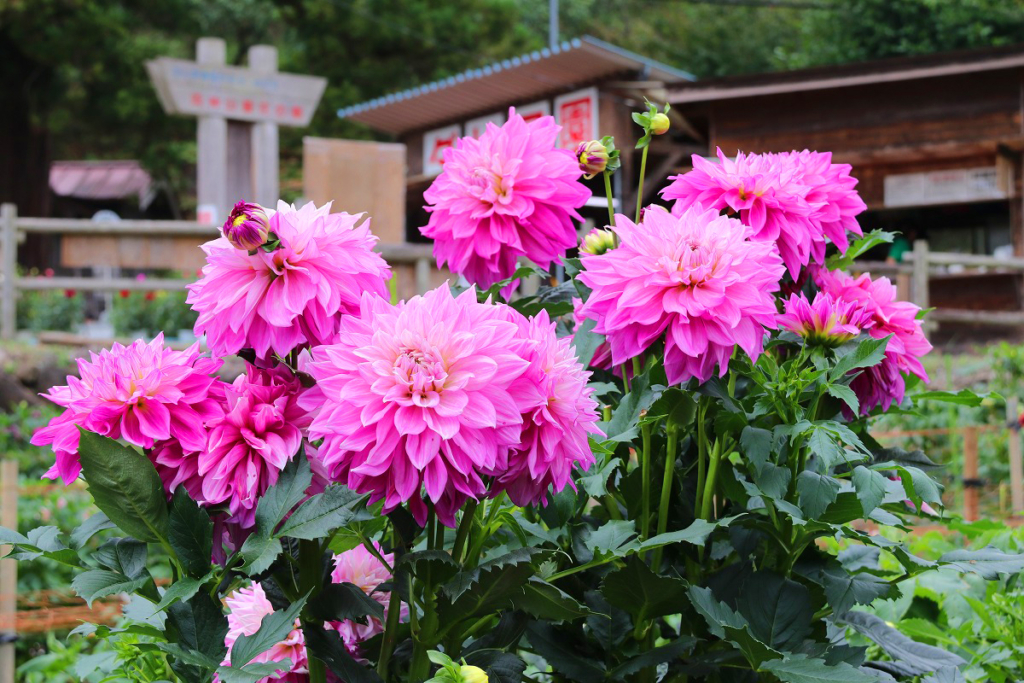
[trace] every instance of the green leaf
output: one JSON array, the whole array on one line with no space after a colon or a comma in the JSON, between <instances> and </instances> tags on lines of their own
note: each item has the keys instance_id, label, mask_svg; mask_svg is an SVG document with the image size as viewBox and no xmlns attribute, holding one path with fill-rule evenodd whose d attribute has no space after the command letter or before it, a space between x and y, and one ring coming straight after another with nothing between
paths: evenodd
<instances>
[{"instance_id":1,"label":"green leaf","mask_svg":"<svg viewBox=\"0 0 1024 683\"><path fill-rule=\"evenodd\" d=\"M259 501L255 514L256 532L270 538L277 526L290 510L305 498L305 493L313 480L308 460L303 449L296 456L286 464L275 485L269 488L265 495Z\"/></svg>"},{"instance_id":2,"label":"green leaf","mask_svg":"<svg viewBox=\"0 0 1024 683\"><path fill-rule=\"evenodd\" d=\"M168 520L166 501L162 483L153 465L146 456L113 440L79 428L80 436L79 457L87 484L96 504L120 530L141 541L167 544Z\"/></svg>"},{"instance_id":3,"label":"green leaf","mask_svg":"<svg viewBox=\"0 0 1024 683\"><path fill-rule=\"evenodd\" d=\"M830 382L837 382L848 373L856 369L871 367L881 362L884 358L886 346L891 335L881 339L869 337L859 342L853 350L838 358L837 362L829 373Z\"/></svg>"},{"instance_id":4,"label":"green leaf","mask_svg":"<svg viewBox=\"0 0 1024 683\"><path fill-rule=\"evenodd\" d=\"M244 560L241 570L250 576L254 576L265 572L282 552L282 545L280 540L276 538L267 538L253 532L244 542L241 549L241 554Z\"/></svg>"},{"instance_id":5,"label":"green leaf","mask_svg":"<svg viewBox=\"0 0 1024 683\"><path fill-rule=\"evenodd\" d=\"M687 586L686 582L680 579L656 574L643 562L633 555L626 563L624 567L607 575L602 583L601 593L610 604L626 611L635 617L636 623L670 614L682 613L686 604Z\"/></svg>"},{"instance_id":6,"label":"green leaf","mask_svg":"<svg viewBox=\"0 0 1024 683\"><path fill-rule=\"evenodd\" d=\"M600 345L604 340L604 336L592 331L596 325L596 321L592 319L587 319L580 323L576 328L573 334L573 339L572 344L575 349L577 358L584 368L589 366L595 352Z\"/></svg>"},{"instance_id":7,"label":"green leaf","mask_svg":"<svg viewBox=\"0 0 1024 683\"><path fill-rule=\"evenodd\" d=\"M744 584L737 606L738 611L749 622L751 633L760 641L776 650L795 650L811 632L813 609L809 591L805 586L775 574L766 572L755 572Z\"/></svg>"},{"instance_id":8,"label":"green leaf","mask_svg":"<svg viewBox=\"0 0 1024 683\"><path fill-rule=\"evenodd\" d=\"M695 637L684 636L667 644L654 648L627 660L610 671L608 676L612 680L621 680L645 668L654 667L660 664L681 659L688 653L698 641Z\"/></svg>"},{"instance_id":9,"label":"green leaf","mask_svg":"<svg viewBox=\"0 0 1024 683\"><path fill-rule=\"evenodd\" d=\"M190 575L196 578L204 576L211 567L213 525L208 513L189 497L183 486L179 486L174 495L169 516L169 543L177 555L183 569Z\"/></svg>"},{"instance_id":10,"label":"green leaf","mask_svg":"<svg viewBox=\"0 0 1024 683\"><path fill-rule=\"evenodd\" d=\"M882 619L871 613L852 611L841 615L841 620L875 643L910 675L920 675L933 672L944 666L957 667L966 663L962 658L943 649L914 641L890 626Z\"/></svg>"},{"instance_id":11,"label":"green leaf","mask_svg":"<svg viewBox=\"0 0 1024 683\"><path fill-rule=\"evenodd\" d=\"M606 436L606 440L616 442L629 441L637 436L640 413L644 410L649 409L661 394L663 387L651 387L649 372L634 376L631 385L631 391L624 396L622 400L613 412L611 420L598 424Z\"/></svg>"},{"instance_id":12,"label":"green leaf","mask_svg":"<svg viewBox=\"0 0 1024 683\"><path fill-rule=\"evenodd\" d=\"M116 538L104 543L94 554L94 559L102 566L114 572L123 574L130 579L137 579L145 572L147 555L147 545L136 540L128 538Z\"/></svg>"},{"instance_id":13,"label":"green leaf","mask_svg":"<svg viewBox=\"0 0 1024 683\"><path fill-rule=\"evenodd\" d=\"M384 609L382 604L369 595L361 588L351 583L329 583L310 603L309 612L312 617L319 621L333 621L356 620L366 621L363 617L371 616L383 621L384 617Z\"/></svg>"},{"instance_id":14,"label":"green leaf","mask_svg":"<svg viewBox=\"0 0 1024 683\"><path fill-rule=\"evenodd\" d=\"M963 549L949 552L940 557L939 562L952 567L964 573L975 573L987 580L997 579L1000 575L1011 574L1017 574L1024 571L1024 554L1007 554L993 546L989 546L975 551Z\"/></svg>"},{"instance_id":15,"label":"green leaf","mask_svg":"<svg viewBox=\"0 0 1024 683\"><path fill-rule=\"evenodd\" d=\"M521 683L526 666L525 662L514 654L493 650L478 650L466 655L466 663L483 669L489 683Z\"/></svg>"},{"instance_id":16,"label":"green leaf","mask_svg":"<svg viewBox=\"0 0 1024 683\"><path fill-rule=\"evenodd\" d=\"M769 430L748 426L743 428L740 438L740 446L746 458L755 465L755 470L760 470L770 457L772 441L772 435Z\"/></svg>"},{"instance_id":17,"label":"green leaf","mask_svg":"<svg viewBox=\"0 0 1024 683\"><path fill-rule=\"evenodd\" d=\"M612 520L589 532L584 539L587 549L594 553L595 557L608 555L619 556L624 555L623 548L637 548L633 541L637 535L634 522L627 520Z\"/></svg>"},{"instance_id":18,"label":"green leaf","mask_svg":"<svg viewBox=\"0 0 1024 683\"><path fill-rule=\"evenodd\" d=\"M240 635L232 647L230 658L233 668L243 667L260 654L268 650L277 643L285 639L293 628L295 620L299 615L307 600L308 594L294 602L285 609L276 611L263 617L259 630L253 635Z\"/></svg>"},{"instance_id":19,"label":"green leaf","mask_svg":"<svg viewBox=\"0 0 1024 683\"><path fill-rule=\"evenodd\" d=\"M789 468L771 463L765 463L760 470L755 472L754 482L760 492L765 496L772 499L785 498L792 475Z\"/></svg>"},{"instance_id":20,"label":"green leaf","mask_svg":"<svg viewBox=\"0 0 1024 683\"><path fill-rule=\"evenodd\" d=\"M191 656L180 657L182 664L215 669L225 658L226 651L225 638L227 631L227 623L220 604L216 602L204 591L200 591L188 600L175 602L167 610L168 639L172 640L186 652L200 655L200 661L212 661L214 666L208 667ZM181 667L175 667L176 672Z\"/></svg>"},{"instance_id":21,"label":"green leaf","mask_svg":"<svg viewBox=\"0 0 1024 683\"><path fill-rule=\"evenodd\" d=\"M321 539L337 528L362 519L369 519L369 515L360 504L367 499L366 495L357 493L340 484L330 486L323 492L312 497L300 506L282 525L277 535L309 540Z\"/></svg>"},{"instance_id":22,"label":"green leaf","mask_svg":"<svg viewBox=\"0 0 1024 683\"><path fill-rule=\"evenodd\" d=\"M852 476L852 482L855 488L857 496L861 503L864 516L868 515L884 501L888 489L887 478L879 472L867 468L859 464L854 470Z\"/></svg>"},{"instance_id":23,"label":"green leaf","mask_svg":"<svg viewBox=\"0 0 1024 683\"><path fill-rule=\"evenodd\" d=\"M158 610L163 610L178 601L186 601L192 598L200 589L204 581L190 577L181 577L167 588L156 608Z\"/></svg>"},{"instance_id":24,"label":"green leaf","mask_svg":"<svg viewBox=\"0 0 1024 683\"><path fill-rule=\"evenodd\" d=\"M103 512L98 512L90 516L88 520L72 532L70 538L72 546L77 549L81 548L97 533L103 530L114 528L116 527Z\"/></svg>"},{"instance_id":25,"label":"green leaf","mask_svg":"<svg viewBox=\"0 0 1024 683\"><path fill-rule=\"evenodd\" d=\"M808 519L814 519L820 516L830 504L835 501L841 487L840 482L832 477L805 470L798 475L797 482L797 489L799 497L799 506Z\"/></svg>"},{"instance_id":26,"label":"green leaf","mask_svg":"<svg viewBox=\"0 0 1024 683\"><path fill-rule=\"evenodd\" d=\"M828 270L849 270L856 259L872 249L883 244L891 243L895 237L896 233L879 230L873 230L852 241L845 252L833 254L827 258L826 263Z\"/></svg>"},{"instance_id":27,"label":"green leaf","mask_svg":"<svg viewBox=\"0 0 1024 683\"><path fill-rule=\"evenodd\" d=\"M120 573L106 570L90 570L75 576L72 582L72 588L80 597L84 598L91 609L93 601L99 598L118 593L132 593L141 588L150 580L148 576L132 579Z\"/></svg>"},{"instance_id":28,"label":"green leaf","mask_svg":"<svg viewBox=\"0 0 1024 683\"><path fill-rule=\"evenodd\" d=\"M513 595L511 600L514 608L519 609L539 619L562 622L572 620L594 614L591 610L571 596L555 586L544 581L537 577L531 577L524 587L522 595Z\"/></svg>"},{"instance_id":29,"label":"green leaf","mask_svg":"<svg viewBox=\"0 0 1024 683\"><path fill-rule=\"evenodd\" d=\"M900 475L901 481L908 498L920 509L922 501L942 506L941 487L919 468L911 466L900 466L895 469Z\"/></svg>"},{"instance_id":30,"label":"green leaf","mask_svg":"<svg viewBox=\"0 0 1024 683\"><path fill-rule=\"evenodd\" d=\"M526 627L531 646L551 667L561 675L579 683L593 683L606 680L606 670L602 661L594 657L588 656L560 633L551 624L541 621L533 621Z\"/></svg>"},{"instance_id":31,"label":"green leaf","mask_svg":"<svg viewBox=\"0 0 1024 683\"><path fill-rule=\"evenodd\" d=\"M701 519L695 519L690 525L683 529L654 536L638 544L638 550L644 551L675 543L686 542L698 546L703 546L712 532L719 528L727 527L742 515L736 515L728 517L721 518L713 522Z\"/></svg>"},{"instance_id":32,"label":"green leaf","mask_svg":"<svg viewBox=\"0 0 1024 683\"><path fill-rule=\"evenodd\" d=\"M966 679L958 667L943 667L935 672L933 676L928 676L922 679L922 683L966 683Z\"/></svg>"},{"instance_id":33,"label":"green leaf","mask_svg":"<svg viewBox=\"0 0 1024 683\"><path fill-rule=\"evenodd\" d=\"M726 605L715 598L711 590L705 587L691 586L687 592L693 607L705 620L711 633L720 638L725 638L725 627L740 629L748 625L746 619Z\"/></svg>"},{"instance_id":34,"label":"green leaf","mask_svg":"<svg viewBox=\"0 0 1024 683\"><path fill-rule=\"evenodd\" d=\"M808 657L803 654L791 654L782 659L777 659L766 662L761 666L761 670L769 672L785 683L877 683L879 679L844 662L831 666L823 660Z\"/></svg>"},{"instance_id":35,"label":"green leaf","mask_svg":"<svg viewBox=\"0 0 1024 683\"><path fill-rule=\"evenodd\" d=\"M825 388L829 395L844 402L849 408L851 412L855 415L859 414L860 407L859 400L853 390L848 385L840 384L828 383Z\"/></svg>"},{"instance_id":36,"label":"green leaf","mask_svg":"<svg viewBox=\"0 0 1024 683\"><path fill-rule=\"evenodd\" d=\"M289 671L291 664L291 660L287 658L276 662L250 663L240 667L221 665L217 670L217 674L221 683L256 683L264 679L275 679L277 670Z\"/></svg>"},{"instance_id":37,"label":"green leaf","mask_svg":"<svg viewBox=\"0 0 1024 683\"><path fill-rule=\"evenodd\" d=\"M989 392L982 394L978 394L968 389L964 389L956 393L944 391L932 391L918 392L910 397L915 403L921 401L928 401L941 402L972 407L978 407L987 399L1003 399L1000 395L994 392Z\"/></svg>"},{"instance_id":38,"label":"green leaf","mask_svg":"<svg viewBox=\"0 0 1024 683\"><path fill-rule=\"evenodd\" d=\"M867 572L852 573L837 560L829 558L827 561L808 566L798 564L798 571L804 576L815 583L822 586L829 604L835 614L842 614L858 604L865 605L870 604L877 598L889 599L897 597L899 593L898 588L884 579Z\"/></svg>"},{"instance_id":39,"label":"green leaf","mask_svg":"<svg viewBox=\"0 0 1024 683\"><path fill-rule=\"evenodd\" d=\"M438 611L439 622L445 624L470 617L483 615L506 606L514 595L518 595L535 570L531 563L533 556L544 552L533 548L521 548L484 563L475 569L461 572L442 587L442 593L450 603L441 605Z\"/></svg>"},{"instance_id":40,"label":"green leaf","mask_svg":"<svg viewBox=\"0 0 1024 683\"><path fill-rule=\"evenodd\" d=\"M374 670L352 658L336 630L323 629L319 624L303 624L303 630L304 640L309 650L329 668L334 674L347 683L382 683L381 679Z\"/></svg>"}]
</instances>

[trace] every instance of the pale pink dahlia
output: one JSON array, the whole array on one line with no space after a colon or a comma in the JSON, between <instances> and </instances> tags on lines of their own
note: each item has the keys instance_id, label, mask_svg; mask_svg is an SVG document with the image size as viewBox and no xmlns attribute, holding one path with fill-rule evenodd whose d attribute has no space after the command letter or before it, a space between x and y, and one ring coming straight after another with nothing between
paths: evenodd
<instances>
[{"instance_id":1,"label":"pale pink dahlia","mask_svg":"<svg viewBox=\"0 0 1024 683\"><path fill-rule=\"evenodd\" d=\"M773 295L785 270L773 243L750 240L750 228L737 220L720 215L717 211L693 207L676 216L661 208L651 206L638 226L624 216L616 216L616 229L621 241L620 246L601 255L583 255L579 280L593 290L579 314L597 321L594 331L606 336L615 366L638 356L665 334L665 366L669 382L676 385L694 377L703 382L710 378L717 363L720 376L726 373L729 359L737 344L754 360L762 353L765 328L774 329L776 310Z\"/></svg>"},{"instance_id":2,"label":"pale pink dahlia","mask_svg":"<svg viewBox=\"0 0 1024 683\"><path fill-rule=\"evenodd\" d=\"M298 210L281 202L269 222L269 228L279 241L275 250L257 249L254 254L235 248L224 236L202 245L207 257L202 278L189 286L188 303L199 313L194 332L206 335L209 347L216 355L229 355L251 347L261 359L274 353L284 356L297 347L325 343L333 337L341 316L357 309L363 291L388 297L387 281L391 272L380 255L372 251L376 241L369 229L369 220L357 225L362 215L330 214L330 203L317 209L311 202Z\"/></svg>"},{"instance_id":3,"label":"pale pink dahlia","mask_svg":"<svg viewBox=\"0 0 1024 683\"><path fill-rule=\"evenodd\" d=\"M660 192L664 198L675 200L672 212L679 216L685 209L695 205L738 213L741 220L752 228L752 240L775 242L791 276L796 280L802 268L812 262L824 263L827 237L844 253L848 246L847 230L859 235L863 233L854 217L867 208L854 189L857 181L849 175L850 165L831 164L831 155L808 151L761 155L738 153L734 161L728 158L718 149L719 164L694 154L692 171L669 179L674 181Z\"/></svg>"},{"instance_id":4,"label":"pale pink dahlia","mask_svg":"<svg viewBox=\"0 0 1024 683\"><path fill-rule=\"evenodd\" d=\"M912 374L927 382L929 378L920 359L933 348L924 335L921 320L917 318L920 308L913 303L897 300L897 289L887 278L882 277L872 280L869 274L863 274L855 278L843 272L822 270L817 276L817 283L822 290L838 301L851 302L862 311L865 320L860 326L874 338L879 339L891 336L887 344L884 360L879 364L864 370L852 381L851 387L859 398L861 414L867 414L878 405L885 411L893 404L900 404L904 398L906 386L905 377Z\"/></svg>"},{"instance_id":5,"label":"pale pink dahlia","mask_svg":"<svg viewBox=\"0 0 1024 683\"><path fill-rule=\"evenodd\" d=\"M220 416L221 412L216 396L216 379L212 374L221 366L221 360L201 356L198 344L180 352L164 347L162 335L158 335L151 343L138 340L127 346L115 343L111 349L91 354L89 360L77 359L80 377L68 376L66 386L56 386L43 396L67 410L33 435L31 442L36 446L51 445L56 455L56 464L43 476L69 484L77 478L81 470L77 452L79 435L77 427L148 449L158 442L174 438L186 451L199 451L206 446L205 423Z\"/></svg>"},{"instance_id":6,"label":"pale pink dahlia","mask_svg":"<svg viewBox=\"0 0 1024 683\"><path fill-rule=\"evenodd\" d=\"M378 590L379 586L392 580L392 576L385 565L361 545L334 556L334 569L331 575L332 583L352 583L383 606L386 621L391 592ZM325 626L337 630L349 653L360 661L364 661L360 651L360 644L384 631L383 623L375 617L368 617L366 622L350 620L328 622ZM380 545L373 541L374 547L389 565L395 564L393 554L384 553ZM400 618L404 622L408 616L408 606L402 602Z\"/></svg>"},{"instance_id":7,"label":"pale pink dahlia","mask_svg":"<svg viewBox=\"0 0 1024 683\"><path fill-rule=\"evenodd\" d=\"M592 194L579 180L582 171L572 152L554 148L560 127L548 116L527 122L512 109L506 123L500 127L489 122L486 132L477 139L465 136L444 152L444 169L424 194L430 218L422 233L435 241L434 252L438 262L483 288L514 275L517 257L523 256L545 268L578 243L573 220L582 220L577 211Z\"/></svg>"},{"instance_id":8,"label":"pale pink dahlia","mask_svg":"<svg viewBox=\"0 0 1024 683\"><path fill-rule=\"evenodd\" d=\"M530 342L524 348L524 359L529 362L529 368L517 383L517 391L524 414L520 443L510 452L507 470L497 472L492 491L507 491L511 500L519 506L546 504L550 488L556 493L569 484L574 466L585 472L595 462L587 435L602 433L596 426L598 419L598 405L586 383L590 375L579 362L570 338L557 339L554 323L550 321L546 312L542 312L529 321L517 313L522 338Z\"/></svg>"},{"instance_id":9,"label":"pale pink dahlia","mask_svg":"<svg viewBox=\"0 0 1024 683\"><path fill-rule=\"evenodd\" d=\"M812 344L830 347L839 346L860 334L862 326L867 322L867 314L854 302L837 300L825 292L818 292L811 304L803 293L793 294L785 302L785 311L776 318L779 326L807 339Z\"/></svg>"},{"instance_id":10,"label":"pale pink dahlia","mask_svg":"<svg viewBox=\"0 0 1024 683\"><path fill-rule=\"evenodd\" d=\"M230 665L231 648L241 635L252 636L259 630L263 618L275 611L259 582L253 582L250 587L237 589L224 600L229 612L227 616L228 624L228 631L225 637L225 644L229 650L222 664ZM258 663L281 662L287 658L290 662L290 667L276 672L278 676L272 676L261 679L258 683L270 683L270 681L284 681L288 683L299 683L307 681L308 661L304 639L299 620L295 619L295 627L285 639L255 657L252 661ZM215 675L215 681L219 680Z\"/></svg>"},{"instance_id":11,"label":"pale pink dahlia","mask_svg":"<svg viewBox=\"0 0 1024 683\"><path fill-rule=\"evenodd\" d=\"M482 476L492 474L518 440L523 419L512 388L515 381L529 365L519 355L518 325L509 321L503 305L479 304L472 289L455 298L446 285L397 305L369 295L363 296L361 315L344 317L336 344L314 348L313 361L306 366L322 390L321 409L310 428L310 439L324 438L318 454L334 479L361 493L371 493L371 501L385 499L385 513L406 502L421 524L428 513L422 495L432 501L441 521L453 527L456 512L469 497L478 499L487 492Z\"/></svg>"},{"instance_id":12,"label":"pale pink dahlia","mask_svg":"<svg viewBox=\"0 0 1024 683\"><path fill-rule=\"evenodd\" d=\"M276 482L280 472L297 453L303 437L303 431L311 421L309 411L299 407L297 399L302 390L300 383L283 365L267 370L249 365L246 373L224 388L225 402L223 416L209 423L209 442L198 460L198 473L202 480L202 499L209 504L227 503L232 519L247 527L252 526L257 500Z\"/></svg>"}]
</instances>

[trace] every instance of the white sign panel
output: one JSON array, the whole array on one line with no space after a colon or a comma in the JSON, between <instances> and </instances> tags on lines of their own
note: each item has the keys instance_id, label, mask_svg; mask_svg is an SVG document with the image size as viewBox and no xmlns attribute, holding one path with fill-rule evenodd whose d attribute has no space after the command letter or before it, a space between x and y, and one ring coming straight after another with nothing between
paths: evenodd
<instances>
[{"instance_id":1,"label":"white sign panel","mask_svg":"<svg viewBox=\"0 0 1024 683\"><path fill-rule=\"evenodd\" d=\"M442 169L444 150L454 146L461 135L461 126L456 124L424 133L423 145L423 173L428 176L434 176L440 174Z\"/></svg>"},{"instance_id":2,"label":"white sign panel","mask_svg":"<svg viewBox=\"0 0 1024 683\"><path fill-rule=\"evenodd\" d=\"M573 149L581 142L598 138L599 123L598 118L598 90L593 87L556 97L555 102L555 115L556 121L562 128L559 134L558 147L565 149Z\"/></svg>"},{"instance_id":3,"label":"white sign panel","mask_svg":"<svg viewBox=\"0 0 1024 683\"><path fill-rule=\"evenodd\" d=\"M550 103L547 101L536 102L516 107L516 113L523 117L524 120L528 122L551 114Z\"/></svg>"},{"instance_id":4,"label":"white sign panel","mask_svg":"<svg viewBox=\"0 0 1024 683\"><path fill-rule=\"evenodd\" d=\"M325 78L284 73L260 73L244 67L205 64L172 58L158 58L145 64L165 111L173 114L222 116L229 119L248 121L269 122L287 126L306 126L310 121L326 86Z\"/></svg>"},{"instance_id":5,"label":"white sign panel","mask_svg":"<svg viewBox=\"0 0 1024 683\"><path fill-rule=\"evenodd\" d=\"M499 127L504 123L506 118L504 113L497 113L472 119L466 122L465 127L466 137L479 138L486 130L487 123L493 123Z\"/></svg>"},{"instance_id":6,"label":"white sign panel","mask_svg":"<svg viewBox=\"0 0 1024 683\"><path fill-rule=\"evenodd\" d=\"M898 174L886 176L884 180L884 203L886 207L898 207L943 204L1001 199L1007 198L1006 189L1000 187L996 166L988 167L943 170L924 173Z\"/></svg>"}]
</instances>

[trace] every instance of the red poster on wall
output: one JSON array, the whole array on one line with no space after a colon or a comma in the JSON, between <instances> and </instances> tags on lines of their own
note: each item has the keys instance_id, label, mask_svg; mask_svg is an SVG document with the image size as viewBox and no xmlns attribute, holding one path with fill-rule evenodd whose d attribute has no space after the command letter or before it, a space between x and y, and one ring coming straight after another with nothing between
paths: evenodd
<instances>
[{"instance_id":1,"label":"red poster on wall","mask_svg":"<svg viewBox=\"0 0 1024 683\"><path fill-rule=\"evenodd\" d=\"M444 150L454 145L461 135L461 127L458 124L427 132L424 136L423 153L423 173L428 176L439 175L442 169Z\"/></svg>"},{"instance_id":2,"label":"red poster on wall","mask_svg":"<svg viewBox=\"0 0 1024 683\"><path fill-rule=\"evenodd\" d=\"M562 148L571 149L582 142L598 138L598 95L596 87L586 89L563 95L555 99L555 117L562 129L559 135L558 146Z\"/></svg>"}]
</instances>

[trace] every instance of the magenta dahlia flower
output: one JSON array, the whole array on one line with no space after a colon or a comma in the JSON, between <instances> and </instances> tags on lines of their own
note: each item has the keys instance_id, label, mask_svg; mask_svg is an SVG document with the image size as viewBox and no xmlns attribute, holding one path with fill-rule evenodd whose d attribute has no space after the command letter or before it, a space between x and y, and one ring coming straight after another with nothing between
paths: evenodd
<instances>
[{"instance_id":1,"label":"magenta dahlia flower","mask_svg":"<svg viewBox=\"0 0 1024 683\"><path fill-rule=\"evenodd\" d=\"M201 356L198 344L180 352L164 347L162 333L148 344L140 339L127 346L115 343L112 348L77 361L80 377L68 376L66 386L55 386L44 397L65 408L64 412L34 434L31 441L36 446L51 445L57 460L44 477L70 483L79 477L81 467L78 457L79 434L77 427L148 449L153 448L157 442L173 438L187 451L200 451L206 446L206 423L221 416L216 385L219 381L213 375L220 367L222 360Z\"/></svg>"},{"instance_id":2,"label":"magenta dahlia flower","mask_svg":"<svg viewBox=\"0 0 1024 683\"><path fill-rule=\"evenodd\" d=\"M183 486L191 498L200 503L204 502L202 494L202 479L199 475L198 468L200 452L184 452L180 442L174 439L156 442L148 455L162 481L168 500L172 497L178 486Z\"/></svg>"},{"instance_id":3,"label":"magenta dahlia flower","mask_svg":"<svg viewBox=\"0 0 1024 683\"><path fill-rule=\"evenodd\" d=\"M245 527L253 526L256 503L269 487L276 482L280 472L299 450L303 437L303 430L312 422L309 412L299 407L297 399L303 388L292 373L281 365L271 369L262 369L249 365L246 373L224 388L225 400L223 417L210 422L208 445L198 458L198 474L202 480L202 500L209 504L227 503L231 518Z\"/></svg>"},{"instance_id":4,"label":"magenta dahlia flower","mask_svg":"<svg viewBox=\"0 0 1024 683\"><path fill-rule=\"evenodd\" d=\"M379 586L392 580L392 575L385 565L364 547L361 545L334 556L334 569L331 575L332 583L351 583L363 590L366 594L382 605L386 619L391 595L389 591L378 590ZM350 620L328 622L325 626L338 632L350 655L360 661L365 661L360 650L360 644L384 631L382 620L369 616L366 623ZM379 543L373 542L374 548L389 565L393 566L394 561L393 553L384 553ZM408 606L402 602L400 620L405 621L408 617Z\"/></svg>"},{"instance_id":5,"label":"magenta dahlia flower","mask_svg":"<svg viewBox=\"0 0 1024 683\"><path fill-rule=\"evenodd\" d=\"M598 405L586 383L590 375L581 365L569 338L558 338L546 312L542 312L528 321L517 313L522 338L529 342L524 348L524 359L529 362L529 368L517 383L520 404L525 404L520 442L510 453L507 468L497 472L491 492L507 491L511 500L519 506L546 504L549 490L559 493L567 484L572 485L571 476L574 467L586 472L595 461L587 438L591 434L602 434L596 425L598 418Z\"/></svg>"},{"instance_id":6,"label":"magenta dahlia flower","mask_svg":"<svg viewBox=\"0 0 1024 683\"><path fill-rule=\"evenodd\" d=\"M881 363L860 372L850 385L859 398L861 414L866 414L879 405L885 411L893 404L900 404L905 396L906 376L912 374L927 382L929 378L920 359L933 348L923 333L922 320L918 319L919 307L912 303L897 300L897 289L887 278L882 277L872 280L869 274L863 274L855 278L843 272L822 270L817 275L817 283L822 290L838 301L853 303L860 311L864 321L860 326L874 338L879 339L891 336L886 346L885 357Z\"/></svg>"},{"instance_id":7,"label":"magenta dahlia flower","mask_svg":"<svg viewBox=\"0 0 1024 683\"><path fill-rule=\"evenodd\" d=\"M719 164L694 154L692 171L669 179L674 181L660 192L664 198L674 200L673 213L677 215L695 205L738 213L741 221L751 227L753 241L775 241L791 276L796 280L802 268L813 262L824 263L827 236L842 253L848 248L847 230L861 236L862 231L854 217L867 208L855 190L856 180L849 175L850 165L831 163L831 155L808 151L759 155L738 153L735 160L728 159L718 148Z\"/></svg>"},{"instance_id":8,"label":"magenta dahlia flower","mask_svg":"<svg viewBox=\"0 0 1024 683\"><path fill-rule=\"evenodd\" d=\"M737 345L755 361L762 351L765 328L774 329L776 310L773 295L785 270L773 243L750 240L750 228L737 220L720 215L718 211L692 207L676 217L660 207L648 207L640 226L621 215L616 217L616 229L621 241L620 246L601 255L582 255L583 270L578 279L593 290L579 314L597 321L594 331L606 336L615 366L640 355L665 334L665 366L669 382L677 385L695 376L701 382L709 380L717 363L720 376L726 374L729 358Z\"/></svg>"},{"instance_id":9,"label":"magenta dahlia flower","mask_svg":"<svg viewBox=\"0 0 1024 683\"><path fill-rule=\"evenodd\" d=\"M837 300L825 292L818 292L811 304L803 293L791 295L785 302L785 311L776 318L779 326L807 339L812 344L830 347L839 346L859 335L868 318L866 312L854 302Z\"/></svg>"},{"instance_id":10,"label":"magenta dahlia flower","mask_svg":"<svg viewBox=\"0 0 1024 683\"><path fill-rule=\"evenodd\" d=\"M517 257L523 256L545 268L578 243L574 220L582 220L576 209L584 205L592 192L579 182L581 170L572 152L555 148L559 127L549 115L526 123L512 108L506 123L500 127L489 122L486 132L477 139L465 137L445 151L443 171L424 194L430 216L428 225L420 229L423 235L434 240L434 253L438 262L483 288L514 275Z\"/></svg>"},{"instance_id":11,"label":"magenta dahlia flower","mask_svg":"<svg viewBox=\"0 0 1024 683\"><path fill-rule=\"evenodd\" d=\"M321 410L310 427L310 439L324 438L318 453L333 479L360 493L371 493L371 501L385 500L385 513L406 502L421 524L426 521L427 509L423 496L432 501L441 522L454 527L456 512L468 498L478 499L487 492L482 476L493 473L519 439L522 417L512 385L528 366L519 353L518 325L509 321L503 305L479 304L472 289L455 298L446 285L397 305L365 294L360 315L344 317L336 344L315 348L307 369L318 382L323 397Z\"/></svg>"},{"instance_id":12,"label":"magenta dahlia flower","mask_svg":"<svg viewBox=\"0 0 1024 683\"><path fill-rule=\"evenodd\" d=\"M224 236L202 245L208 259L201 279L190 285L187 301L198 314L194 332L206 335L209 347L217 355L231 355L245 348L254 349L258 357L267 358L273 353L284 356L297 347L326 343L332 339L341 316L358 309L361 293L368 292L385 297L390 295L386 282L391 274L382 256L372 251L377 239L369 230L369 219L358 225L362 215L330 214L330 203L317 209L311 202L298 210L281 202L269 222L269 228L279 241L273 252L259 249L252 253L235 248Z\"/></svg>"},{"instance_id":13,"label":"magenta dahlia flower","mask_svg":"<svg viewBox=\"0 0 1024 683\"><path fill-rule=\"evenodd\" d=\"M228 629L225 639L225 644L228 649L223 665L230 665L231 648L241 635L251 636L258 632L264 617L276 612L259 582L253 582L249 587L237 589L224 600L229 610L227 617ZM269 683L273 681L283 681L287 683L308 683L308 659L303 635L299 619L296 619L294 629L280 642L275 644L268 650L256 656L252 661L259 663L281 662L286 659L290 661L290 667L286 670L276 671L277 675L260 679L257 683ZM220 681L215 674L214 681Z\"/></svg>"}]
</instances>

